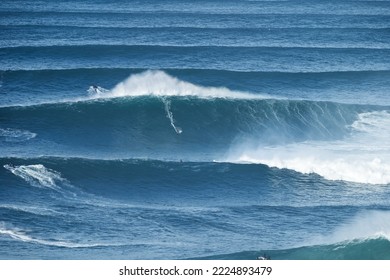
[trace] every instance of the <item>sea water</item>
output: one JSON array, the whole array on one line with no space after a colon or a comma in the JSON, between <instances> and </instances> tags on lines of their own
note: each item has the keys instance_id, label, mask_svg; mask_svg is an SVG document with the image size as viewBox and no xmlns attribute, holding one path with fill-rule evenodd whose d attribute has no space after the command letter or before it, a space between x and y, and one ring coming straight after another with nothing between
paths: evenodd
<instances>
[{"instance_id":1,"label":"sea water","mask_svg":"<svg viewBox=\"0 0 390 280\"><path fill-rule=\"evenodd\" d=\"M390 1L243 1L218 0L82 1L21 1L2 0L0 8L0 259L255 259L265 253L273 259L390 259Z\"/></svg>"}]
</instances>

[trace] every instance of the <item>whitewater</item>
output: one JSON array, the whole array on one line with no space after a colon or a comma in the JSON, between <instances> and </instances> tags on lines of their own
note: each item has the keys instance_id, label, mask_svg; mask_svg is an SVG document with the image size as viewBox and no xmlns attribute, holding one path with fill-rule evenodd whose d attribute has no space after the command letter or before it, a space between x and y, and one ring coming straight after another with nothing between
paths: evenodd
<instances>
[{"instance_id":1,"label":"whitewater","mask_svg":"<svg viewBox=\"0 0 390 280\"><path fill-rule=\"evenodd\" d=\"M275 1L150 1L136 5L115 1L105 5L87 1L57 1L45 0L35 3L7 1L0 3L0 229L0 259L254 259L266 253L273 259L390 259L390 36L390 7L386 1L323 1L319 2L295 1L281 2Z\"/></svg>"}]
</instances>

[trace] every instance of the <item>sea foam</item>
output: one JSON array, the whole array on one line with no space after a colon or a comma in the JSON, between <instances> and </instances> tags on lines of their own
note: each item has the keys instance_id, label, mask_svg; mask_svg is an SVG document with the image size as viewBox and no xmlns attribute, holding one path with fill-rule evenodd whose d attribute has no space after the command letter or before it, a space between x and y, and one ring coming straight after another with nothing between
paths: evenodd
<instances>
[{"instance_id":1,"label":"sea foam","mask_svg":"<svg viewBox=\"0 0 390 280\"><path fill-rule=\"evenodd\" d=\"M117 84L113 89L108 91L101 88L95 92L95 97L99 97L108 98L113 97L136 96L148 95L163 96L195 96L201 98L221 98L244 99L260 99L269 98L269 96L244 92L230 90L224 87L206 87L193 84L189 82L183 81L164 72L159 70L149 70L138 74L133 74L125 80Z\"/></svg>"},{"instance_id":2,"label":"sea foam","mask_svg":"<svg viewBox=\"0 0 390 280\"><path fill-rule=\"evenodd\" d=\"M348 136L341 140L321 141L308 141L277 146L259 146L255 148L248 148L243 144L233 147L228 157L227 161L264 164L271 167L291 169L301 173L315 173L329 180L342 180L360 183L377 184L390 184L390 141L390 113L387 111L373 111L375 112L362 113L358 115L358 119L350 126L350 132Z\"/></svg>"},{"instance_id":3,"label":"sea foam","mask_svg":"<svg viewBox=\"0 0 390 280\"><path fill-rule=\"evenodd\" d=\"M39 244L49 246L61 247L70 248L86 248L90 247L111 246L116 246L109 244L83 244L75 242L71 242L63 240L52 240L54 239L47 240L33 237L29 235L24 231L20 229L12 227L8 227L3 224L5 223L0 223L0 235L4 235L16 240L24 242Z\"/></svg>"},{"instance_id":4,"label":"sea foam","mask_svg":"<svg viewBox=\"0 0 390 280\"><path fill-rule=\"evenodd\" d=\"M4 139L4 141L9 142L22 142L27 141L36 137L37 135L38 134L25 130L16 129L6 128L4 129L0 128L0 139Z\"/></svg>"},{"instance_id":5,"label":"sea foam","mask_svg":"<svg viewBox=\"0 0 390 280\"><path fill-rule=\"evenodd\" d=\"M68 182L63 178L62 178L60 173L56 171L50 169L41 164L31 165L26 165L14 166L7 164L3 166L15 175L21 178L31 185L35 187L42 188L47 188L59 191L61 188L59 184Z\"/></svg>"}]
</instances>

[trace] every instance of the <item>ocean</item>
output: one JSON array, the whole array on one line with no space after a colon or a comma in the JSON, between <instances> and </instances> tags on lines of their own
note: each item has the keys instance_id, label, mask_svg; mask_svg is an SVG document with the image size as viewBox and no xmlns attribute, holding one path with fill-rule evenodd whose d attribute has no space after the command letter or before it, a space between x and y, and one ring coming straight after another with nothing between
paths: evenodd
<instances>
[{"instance_id":1,"label":"ocean","mask_svg":"<svg viewBox=\"0 0 390 280\"><path fill-rule=\"evenodd\" d=\"M107 0L1 0L0 6L0 259L255 259L265 254L274 259L328 260L349 259L390 259L390 1L304 0L280 1L246 0L147 0L141 1Z\"/></svg>"}]
</instances>

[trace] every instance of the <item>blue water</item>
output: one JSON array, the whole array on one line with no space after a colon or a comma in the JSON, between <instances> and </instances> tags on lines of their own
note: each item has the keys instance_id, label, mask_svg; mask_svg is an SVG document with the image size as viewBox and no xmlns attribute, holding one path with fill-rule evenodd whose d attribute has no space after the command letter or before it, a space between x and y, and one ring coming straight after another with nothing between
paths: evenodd
<instances>
[{"instance_id":1,"label":"blue water","mask_svg":"<svg viewBox=\"0 0 390 280\"><path fill-rule=\"evenodd\" d=\"M0 8L0 259L254 259L266 253L273 259L390 259L390 1L223 1L215 0L189 1L161 0L139 1L50 1L20 1L2 0Z\"/></svg>"}]
</instances>

